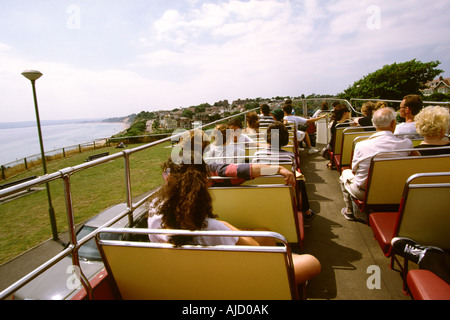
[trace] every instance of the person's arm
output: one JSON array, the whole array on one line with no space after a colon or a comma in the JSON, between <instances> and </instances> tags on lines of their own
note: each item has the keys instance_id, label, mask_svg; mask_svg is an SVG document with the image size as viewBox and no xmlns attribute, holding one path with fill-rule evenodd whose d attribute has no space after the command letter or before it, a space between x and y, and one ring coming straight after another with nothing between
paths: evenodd
<instances>
[{"instance_id":1,"label":"person's arm","mask_svg":"<svg viewBox=\"0 0 450 320\"><path fill-rule=\"evenodd\" d=\"M283 167L279 166L263 164L234 164L212 163L208 164L208 165L213 176L218 176L237 177L246 180L250 180L262 176L279 174L284 176L287 184L291 185L295 185L296 180L293 172Z\"/></svg>"},{"instance_id":2,"label":"person's arm","mask_svg":"<svg viewBox=\"0 0 450 320\"><path fill-rule=\"evenodd\" d=\"M237 241L236 245L242 245L255 246L259 246L259 244L256 240L251 237L239 237L238 241ZM221 222L233 231L242 231L240 230L229 223L225 221L221 220L218 220Z\"/></svg>"},{"instance_id":3,"label":"person's arm","mask_svg":"<svg viewBox=\"0 0 450 320\"><path fill-rule=\"evenodd\" d=\"M296 181L294 173L292 171L280 166L261 164L252 164L251 167L252 177L255 178L262 176L279 174L284 176L285 178L286 184L293 185L295 185Z\"/></svg>"},{"instance_id":4,"label":"person's arm","mask_svg":"<svg viewBox=\"0 0 450 320\"><path fill-rule=\"evenodd\" d=\"M313 118L307 119L307 124L309 124L317 121L326 117L327 116L326 114L315 118Z\"/></svg>"}]
</instances>

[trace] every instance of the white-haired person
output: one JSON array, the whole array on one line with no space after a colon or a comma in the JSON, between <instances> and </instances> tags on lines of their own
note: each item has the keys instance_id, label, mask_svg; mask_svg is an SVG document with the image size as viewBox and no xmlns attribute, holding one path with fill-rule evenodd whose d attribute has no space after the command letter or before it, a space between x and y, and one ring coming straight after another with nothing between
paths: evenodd
<instances>
[{"instance_id":1,"label":"white-haired person","mask_svg":"<svg viewBox=\"0 0 450 320\"><path fill-rule=\"evenodd\" d=\"M408 149L412 149L413 145L411 139L404 139L394 136L394 132L396 127L396 113L390 106L376 111L372 117L372 121L377 131L367 139L356 144L351 169L347 169L342 172L340 179L341 188L346 206L341 212L347 220L355 220L353 213L353 198L360 200L364 199L366 185L371 159L375 153L385 151L394 151L388 156L408 156L412 153L408 151L403 151L395 152L395 150Z\"/></svg>"},{"instance_id":2,"label":"white-haired person","mask_svg":"<svg viewBox=\"0 0 450 320\"><path fill-rule=\"evenodd\" d=\"M426 149L440 147L450 147L450 142L446 135L449 129L450 116L449 109L441 106L430 106L421 110L421 112L415 116L415 124L417 132L425 138L419 146L415 147L421 150L418 152L422 155L450 154L450 148L430 150Z\"/></svg>"}]
</instances>

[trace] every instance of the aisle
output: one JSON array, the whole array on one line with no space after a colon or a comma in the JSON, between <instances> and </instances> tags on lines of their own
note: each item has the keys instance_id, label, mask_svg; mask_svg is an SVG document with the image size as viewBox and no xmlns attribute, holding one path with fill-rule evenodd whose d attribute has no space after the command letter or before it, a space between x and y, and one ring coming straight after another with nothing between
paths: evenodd
<instances>
[{"instance_id":1,"label":"aisle","mask_svg":"<svg viewBox=\"0 0 450 320\"><path fill-rule=\"evenodd\" d=\"M384 256L375 239L369 226L359 222L347 221L339 212L345 206L341 193L338 180L339 174L326 168L326 161L319 155L309 155L301 153L301 169L307 180L306 185L311 208L318 213L309 226L305 226L305 253L310 253L317 257L322 265L322 271L319 277L310 281L307 291L309 299L327 299L345 300L349 299L364 300L409 300L410 298L402 293L402 282L399 273L389 268L389 259ZM379 267L381 289L369 289L367 285L368 279L374 274L372 270Z\"/></svg>"}]
</instances>

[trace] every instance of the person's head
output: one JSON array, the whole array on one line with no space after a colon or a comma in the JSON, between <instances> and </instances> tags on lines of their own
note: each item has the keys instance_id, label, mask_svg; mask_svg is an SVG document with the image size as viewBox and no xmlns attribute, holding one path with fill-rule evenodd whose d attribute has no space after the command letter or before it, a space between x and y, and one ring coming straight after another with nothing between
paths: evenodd
<instances>
[{"instance_id":1,"label":"person's head","mask_svg":"<svg viewBox=\"0 0 450 320\"><path fill-rule=\"evenodd\" d=\"M388 106L386 102L382 101L377 101L375 104L374 110L373 112L377 111L377 110Z\"/></svg>"},{"instance_id":2,"label":"person's head","mask_svg":"<svg viewBox=\"0 0 450 320\"><path fill-rule=\"evenodd\" d=\"M421 96L417 95L408 95L403 98L403 99L400 106L400 117L405 118L410 117L414 118L414 116L418 114L423 107L423 102Z\"/></svg>"},{"instance_id":3,"label":"person's head","mask_svg":"<svg viewBox=\"0 0 450 320\"><path fill-rule=\"evenodd\" d=\"M338 121L342 121L350 118L350 111L348 107L346 105L342 104L339 104L335 106L332 112L331 120Z\"/></svg>"},{"instance_id":4,"label":"person's head","mask_svg":"<svg viewBox=\"0 0 450 320\"><path fill-rule=\"evenodd\" d=\"M272 111L271 112L271 113L275 121L279 121L282 122L284 117L284 113L281 109L277 109Z\"/></svg>"},{"instance_id":5,"label":"person's head","mask_svg":"<svg viewBox=\"0 0 450 320\"><path fill-rule=\"evenodd\" d=\"M259 129L259 118L256 112L249 112L251 113L247 113L246 116L247 125L249 128L256 129L256 130ZM269 113L266 115L269 115L270 111L270 109L269 108Z\"/></svg>"},{"instance_id":6,"label":"person's head","mask_svg":"<svg viewBox=\"0 0 450 320\"><path fill-rule=\"evenodd\" d=\"M210 143L210 138L203 130L199 129L194 129L196 130L187 131L181 136L181 140L179 145L182 149L173 148L171 154L172 160L176 163L180 163L182 160L187 162L192 152L196 152L198 154L198 158L195 163L201 163L202 156L204 151Z\"/></svg>"},{"instance_id":7,"label":"person's head","mask_svg":"<svg viewBox=\"0 0 450 320\"><path fill-rule=\"evenodd\" d=\"M323 101L321 104L321 110L323 111L328 110L329 106L328 102L327 101Z\"/></svg>"},{"instance_id":8,"label":"person's head","mask_svg":"<svg viewBox=\"0 0 450 320\"><path fill-rule=\"evenodd\" d=\"M341 104L340 101L334 101L332 104L332 109L333 109L337 106Z\"/></svg>"},{"instance_id":9,"label":"person's head","mask_svg":"<svg viewBox=\"0 0 450 320\"><path fill-rule=\"evenodd\" d=\"M155 194L155 205L158 209L158 214L162 215L162 227L170 229L199 230L206 227L206 218L216 218L212 211L212 200L208 188L208 179L209 173L206 165L202 160L202 164L194 164L193 158L189 163L183 162L177 165L170 159L161 166L164 172L169 172L166 182ZM191 242L192 237L184 236L173 236L169 238L169 242L178 245L186 244Z\"/></svg>"},{"instance_id":10,"label":"person's head","mask_svg":"<svg viewBox=\"0 0 450 320\"><path fill-rule=\"evenodd\" d=\"M364 103L363 104L361 108L361 112L362 112L364 116L371 116L374 111L375 107L375 104L373 102L369 101Z\"/></svg>"},{"instance_id":11,"label":"person's head","mask_svg":"<svg viewBox=\"0 0 450 320\"><path fill-rule=\"evenodd\" d=\"M264 116L269 116L270 114L270 110L271 112L269 105L266 104L262 104L260 107L261 114L266 115Z\"/></svg>"},{"instance_id":12,"label":"person's head","mask_svg":"<svg viewBox=\"0 0 450 320\"><path fill-rule=\"evenodd\" d=\"M229 121L227 125L228 125L228 133L230 136L231 137L226 137L230 140L234 140L234 142L238 142L238 138L241 134L242 130L242 123L240 119L234 118ZM223 143L226 144L226 142Z\"/></svg>"},{"instance_id":13,"label":"person's head","mask_svg":"<svg viewBox=\"0 0 450 320\"><path fill-rule=\"evenodd\" d=\"M393 132L395 131L396 123L396 114L395 110L389 107L385 107L378 110L374 113L372 118L372 122L375 127L377 131L389 131Z\"/></svg>"},{"instance_id":14,"label":"person's head","mask_svg":"<svg viewBox=\"0 0 450 320\"><path fill-rule=\"evenodd\" d=\"M286 102L282 109L286 115L290 115L292 112L293 108L292 104L286 104Z\"/></svg>"},{"instance_id":15,"label":"person's head","mask_svg":"<svg viewBox=\"0 0 450 320\"><path fill-rule=\"evenodd\" d=\"M215 127L215 128L212 133L212 140L214 144L219 146L227 144L232 137L231 130L228 125L224 124L220 124Z\"/></svg>"},{"instance_id":16,"label":"person's head","mask_svg":"<svg viewBox=\"0 0 450 320\"><path fill-rule=\"evenodd\" d=\"M242 129L242 122L238 118L234 118L230 120L229 120L227 124L229 128L234 130L238 129Z\"/></svg>"},{"instance_id":17,"label":"person's head","mask_svg":"<svg viewBox=\"0 0 450 320\"><path fill-rule=\"evenodd\" d=\"M287 145L289 142L289 132L283 123L278 121L271 124L267 127L266 138L267 143L271 145L272 146L276 145L278 142L278 146L281 147Z\"/></svg>"},{"instance_id":18,"label":"person's head","mask_svg":"<svg viewBox=\"0 0 450 320\"><path fill-rule=\"evenodd\" d=\"M417 132L422 136L427 137L438 138L443 138L448 131L449 127L450 117L449 111L447 108L439 106L430 106L423 109L416 115L415 120L415 124Z\"/></svg>"}]
</instances>

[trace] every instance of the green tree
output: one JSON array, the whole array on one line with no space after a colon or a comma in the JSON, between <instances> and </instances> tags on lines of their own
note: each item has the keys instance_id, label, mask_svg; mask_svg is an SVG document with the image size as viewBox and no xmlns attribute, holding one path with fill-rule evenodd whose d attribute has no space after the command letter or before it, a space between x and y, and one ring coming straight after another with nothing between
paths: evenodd
<instances>
[{"instance_id":1,"label":"green tree","mask_svg":"<svg viewBox=\"0 0 450 320\"><path fill-rule=\"evenodd\" d=\"M194 112L189 109L185 109L182 113L183 118L184 117L188 117L186 118L192 119L192 118L194 114Z\"/></svg>"},{"instance_id":2,"label":"green tree","mask_svg":"<svg viewBox=\"0 0 450 320\"><path fill-rule=\"evenodd\" d=\"M440 65L440 61L433 61L426 63L414 60L401 63L395 63L390 65L386 65L382 68L372 73L357 81L351 86L338 96L345 99L355 98L370 99L384 99L401 100L406 94L421 94L420 90L424 88L425 83L432 80L444 71L436 68Z\"/></svg>"}]
</instances>

